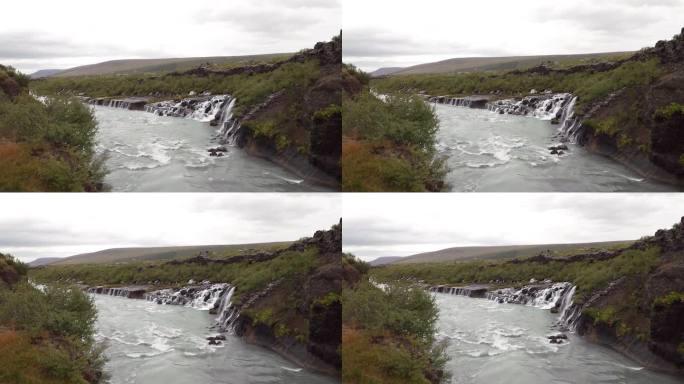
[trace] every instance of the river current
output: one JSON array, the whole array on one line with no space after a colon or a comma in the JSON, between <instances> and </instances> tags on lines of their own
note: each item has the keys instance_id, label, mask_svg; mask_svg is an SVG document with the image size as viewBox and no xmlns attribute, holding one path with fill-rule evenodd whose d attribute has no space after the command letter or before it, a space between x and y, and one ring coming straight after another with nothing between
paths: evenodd
<instances>
[{"instance_id":1,"label":"river current","mask_svg":"<svg viewBox=\"0 0 684 384\"><path fill-rule=\"evenodd\" d=\"M440 123L437 148L441 154L446 156L450 171L446 178L453 191L466 192L639 192L674 191L673 187L657 183L644 178L610 158L589 152L581 146L567 143L568 149L560 156L550 153L549 147L561 144L556 134L558 129L547 120L531 117L496 113L486 109L477 109L439 104L435 104Z\"/></svg>"},{"instance_id":2,"label":"river current","mask_svg":"<svg viewBox=\"0 0 684 384\"><path fill-rule=\"evenodd\" d=\"M516 304L500 304L494 301L447 294L435 294L440 311L438 323L438 337L448 340L447 354L452 358L447 364L447 369L452 375L451 384L486 384L497 383L520 384L573 383L638 384L669 384L682 383L678 379L648 370L609 348L589 342L572 333L567 333L569 340L561 344L551 344L547 336L556 335L560 332L553 327L559 316L546 309Z\"/></svg>"},{"instance_id":3,"label":"river current","mask_svg":"<svg viewBox=\"0 0 684 384\"><path fill-rule=\"evenodd\" d=\"M239 148L227 146L223 157L210 156L208 149L219 145L212 141L218 131L208 123L187 118L161 116L147 112L100 106L92 106L99 125L97 152L106 155L106 168L110 171L104 180L114 191L163 192L289 192L326 191L323 187L309 184L295 175L268 161L247 154Z\"/></svg>"},{"instance_id":4,"label":"river current","mask_svg":"<svg viewBox=\"0 0 684 384\"><path fill-rule=\"evenodd\" d=\"M226 335L227 339L219 346L209 345L205 337L217 335L210 327L216 318L206 311L178 305L161 305L148 301L104 295L93 295L98 311L98 319L96 323L96 340L107 343L105 353L108 359L105 369L111 377L111 384L218 384L275 383L330 384L339 382L332 378L311 373L297 366L265 348L248 344L236 336Z\"/></svg>"}]
</instances>

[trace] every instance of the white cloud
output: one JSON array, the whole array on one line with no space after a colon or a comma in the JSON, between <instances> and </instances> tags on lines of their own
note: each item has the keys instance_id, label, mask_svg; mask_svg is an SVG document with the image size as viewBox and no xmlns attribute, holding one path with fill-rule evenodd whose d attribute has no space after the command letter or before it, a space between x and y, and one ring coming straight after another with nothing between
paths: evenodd
<instances>
[{"instance_id":1,"label":"white cloud","mask_svg":"<svg viewBox=\"0 0 684 384\"><path fill-rule=\"evenodd\" d=\"M96 195L74 194L7 194L0 198L0 252L12 254L27 262L39 257L60 257L118 247L232 244L295 240L305 236L311 236L316 230L327 229L341 218L341 198L334 194L247 194L229 193L225 194L110 194Z\"/></svg>"},{"instance_id":2,"label":"white cloud","mask_svg":"<svg viewBox=\"0 0 684 384\"><path fill-rule=\"evenodd\" d=\"M345 32L345 61L353 63L369 71L382 66L411 65L457 57L587 53L637 50L678 33L683 26L681 16L684 12L684 0L671 0L652 2L637 0L576 0L569 2L551 2L547 0L487 0L475 1L427 0L416 2L384 0L365 1L361 0L343 0L343 25Z\"/></svg>"},{"instance_id":3,"label":"white cloud","mask_svg":"<svg viewBox=\"0 0 684 384\"><path fill-rule=\"evenodd\" d=\"M25 72L48 68L66 68L117 59L204 56L225 56L298 51L312 46L318 41L327 40L339 32L342 14L340 0L264 0L260 1L240 0L223 1L195 0L190 2L181 0L120 0L115 3L98 3L86 0L53 1L43 0L24 0L3 4L3 21L0 25L0 63L14 66Z\"/></svg>"},{"instance_id":4,"label":"white cloud","mask_svg":"<svg viewBox=\"0 0 684 384\"><path fill-rule=\"evenodd\" d=\"M637 239L645 235L652 235L657 229L668 228L684 215L684 197L680 194L392 194L345 194L343 198L343 246L345 251L354 253L366 260L384 256L404 256L458 246L525 245L609 241Z\"/></svg>"}]
</instances>

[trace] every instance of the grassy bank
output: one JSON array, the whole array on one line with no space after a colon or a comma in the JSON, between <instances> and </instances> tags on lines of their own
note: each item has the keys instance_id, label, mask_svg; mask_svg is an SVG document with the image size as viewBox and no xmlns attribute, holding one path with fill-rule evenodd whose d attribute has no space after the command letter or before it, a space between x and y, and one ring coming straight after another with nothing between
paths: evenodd
<instances>
[{"instance_id":1,"label":"grassy bank","mask_svg":"<svg viewBox=\"0 0 684 384\"><path fill-rule=\"evenodd\" d=\"M105 380L102 371L104 361L101 348L94 342L94 324L96 316L96 310L91 300L77 288L64 285L51 285L39 290L28 284L26 277L27 267L10 256L0 254L0 382L24 384L53 383L86 384L99 383Z\"/></svg>"},{"instance_id":2,"label":"grassy bank","mask_svg":"<svg viewBox=\"0 0 684 384\"><path fill-rule=\"evenodd\" d=\"M95 135L97 131L97 124L90 110L84 106L67 98L59 97L49 99L42 103L28 94L28 78L9 67L0 66L0 191L97 191L103 189L102 180L105 174L101 159L96 158L93 151Z\"/></svg>"},{"instance_id":3,"label":"grassy bank","mask_svg":"<svg viewBox=\"0 0 684 384\"><path fill-rule=\"evenodd\" d=\"M380 281L411 280L421 280L432 285L453 285L497 282L498 285L509 287L519 287L528 283L532 279L539 281L550 279L554 281L567 281L577 285L576 299L579 303L597 290L622 277L633 276L645 276L660 262L660 251L656 246L645 250L627 250L616 257L605 260L588 259L581 261L569 262L560 257L550 261L521 260L516 262L486 261L460 262L451 263L397 264L374 268L370 274Z\"/></svg>"},{"instance_id":4,"label":"grassy bank","mask_svg":"<svg viewBox=\"0 0 684 384\"><path fill-rule=\"evenodd\" d=\"M434 298L422 290L408 285L390 284L381 289L370 283L366 274L362 274L357 282L348 286L343 289L343 339L342 348L343 370L343 382L352 384L411 383L422 384L439 383L447 378L443 370L447 358L444 353L444 345L435 341L436 323L438 316L438 310ZM350 268L357 269L359 273L366 272L368 266L346 254L343 262Z\"/></svg>"},{"instance_id":5,"label":"grassy bank","mask_svg":"<svg viewBox=\"0 0 684 384\"><path fill-rule=\"evenodd\" d=\"M503 96L524 96L534 89L541 91L549 89L555 92L569 92L579 97L577 109L580 114L593 103L606 97L610 94L623 88L648 84L663 74L664 70L660 65L659 60L654 58L649 60L628 62L612 70L604 72L596 72L582 71L574 73L554 72L546 73L524 72L491 72L442 75L423 75L395 76L371 81L372 87L382 93L425 92L431 95L442 95L465 96L476 94L491 94L496 93Z\"/></svg>"},{"instance_id":6,"label":"grassy bank","mask_svg":"<svg viewBox=\"0 0 684 384\"><path fill-rule=\"evenodd\" d=\"M351 84L343 97L342 152L343 191L439 191L446 188L443 179L446 172L444 161L438 157L435 147L436 137L439 122L433 109L417 97L400 95L381 100L370 92L365 74L351 66L345 66L342 79Z\"/></svg>"}]
</instances>

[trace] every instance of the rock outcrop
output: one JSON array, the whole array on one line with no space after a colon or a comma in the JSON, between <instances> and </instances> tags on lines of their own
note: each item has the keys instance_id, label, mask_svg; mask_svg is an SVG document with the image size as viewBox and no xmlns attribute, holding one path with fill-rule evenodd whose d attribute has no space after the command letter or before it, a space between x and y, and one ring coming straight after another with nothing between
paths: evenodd
<instances>
[{"instance_id":1,"label":"rock outcrop","mask_svg":"<svg viewBox=\"0 0 684 384\"><path fill-rule=\"evenodd\" d=\"M341 342L342 307L339 298L344 277L344 271L341 264L341 222L330 230L316 232L313 237L304 239L292 244L291 249L302 250L311 246L318 247L317 267L304 276L299 276L293 281L278 281L274 282L261 291L243 297L235 305L240 314L232 324L235 332L250 342L265 346L310 369L337 376L341 368L340 346ZM287 327L293 329L302 327L305 335L295 336L290 334L280 335L276 327L257 322L250 314L269 307L274 301L295 299L299 303L296 315L290 316L285 320Z\"/></svg>"}]
</instances>

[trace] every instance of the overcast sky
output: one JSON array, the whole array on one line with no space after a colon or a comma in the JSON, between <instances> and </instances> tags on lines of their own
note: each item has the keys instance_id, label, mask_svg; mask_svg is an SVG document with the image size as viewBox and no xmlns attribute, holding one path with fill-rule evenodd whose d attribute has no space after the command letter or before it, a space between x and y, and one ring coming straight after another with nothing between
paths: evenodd
<instances>
[{"instance_id":1,"label":"overcast sky","mask_svg":"<svg viewBox=\"0 0 684 384\"><path fill-rule=\"evenodd\" d=\"M406 1L386 0L343 0L344 60L369 71L379 67L406 66L458 57L588 53L638 50L679 33L684 24L684 0L661 0L655 1L633 0L582 0L562 1L536 0L489 0L467 1L439 0Z\"/></svg>"},{"instance_id":2,"label":"overcast sky","mask_svg":"<svg viewBox=\"0 0 684 384\"><path fill-rule=\"evenodd\" d=\"M338 222L341 216L341 198L333 194L262 194L227 194L5 194L0 199L0 252L12 254L27 262L39 257L61 257L119 247L236 244L293 240L312 235L316 230L327 229Z\"/></svg>"},{"instance_id":3,"label":"overcast sky","mask_svg":"<svg viewBox=\"0 0 684 384\"><path fill-rule=\"evenodd\" d=\"M0 64L9 64L27 73L40 69L63 69L115 59L211 56L225 56L266 53L293 52L312 47L318 41L328 40L339 32L341 25L341 4L338 0L118 0L114 3L85 0L50 1L46 0L3 1L0 28Z\"/></svg>"},{"instance_id":4,"label":"overcast sky","mask_svg":"<svg viewBox=\"0 0 684 384\"><path fill-rule=\"evenodd\" d=\"M404 256L458 246L478 246L546 244L630 240L653 234L658 229L669 228L684 215L684 194L489 194L345 194L343 198L343 248L367 261L383 256Z\"/></svg>"}]
</instances>

